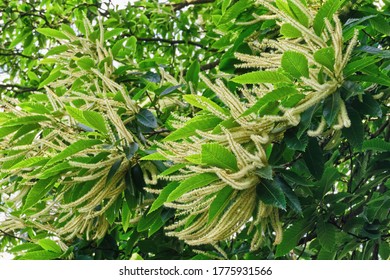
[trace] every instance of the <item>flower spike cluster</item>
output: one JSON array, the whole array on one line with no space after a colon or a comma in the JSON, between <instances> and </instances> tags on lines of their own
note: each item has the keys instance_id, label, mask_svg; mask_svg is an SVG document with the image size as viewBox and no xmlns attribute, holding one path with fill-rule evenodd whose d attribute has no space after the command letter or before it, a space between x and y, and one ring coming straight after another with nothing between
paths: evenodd
<instances>
[{"instance_id":1,"label":"flower spike cluster","mask_svg":"<svg viewBox=\"0 0 390 280\"><path fill-rule=\"evenodd\" d=\"M104 237L110 224L105 214L118 200L122 201L122 195L126 187L125 177L136 162L125 148L132 147L134 151L143 144L125 125L134 119L140 108L130 97L126 89L115 81L112 50L105 46L103 23L99 21L99 36L93 35L93 29L89 21L84 19L85 37L77 36L69 30L62 31L66 39L61 39L61 52L45 59L42 63L55 63L55 67L51 74L50 82L42 84L47 94L33 93L26 102L4 97L1 104L6 108L1 119L1 126L9 127L9 133L1 138L0 181L0 194L7 203L15 203L17 212L13 213L7 208L3 209L7 217L6 221L1 223L0 228L6 232L27 227L44 230L68 240L82 236L87 239L99 239ZM31 112L19 109L32 107L36 104L50 109ZM136 217L138 209L131 209ZM142 197L133 197L136 201Z\"/></svg>"},{"instance_id":2,"label":"flower spike cluster","mask_svg":"<svg viewBox=\"0 0 390 280\"><path fill-rule=\"evenodd\" d=\"M265 150L274 142L280 141L288 128L299 125L302 113L336 92L343 82L343 70L357 41L357 33L346 47L343 41L341 22L335 14L331 20L324 18L324 28L318 36L313 27L316 11L298 1L281 1L299 10L309 18L304 24L285 10L281 9L272 1L257 1L271 12L265 16L256 16L249 24L272 18L282 27L286 24L299 37L285 36L272 40L253 41L248 43L257 55L235 53L236 58L242 62L236 68L257 68L261 70L235 77L232 81L245 85L241 90L240 96L230 91L220 79L212 82L201 74L202 80L217 96L223 105L219 106L209 99L196 95L185 98L189 103L202 110L192 119L177 119L177 130L167 137L163 143L158 143L157 152L172 163L172 172L165 172L159 177L180 182L168 198L164 206L176 209L176 223L166 227L167 234L178 238L191 245L211 244L216 245L219 241L228 239L246 227L254 233L251 245L252 250L258 249L266 233L270 230L275 235L274 244L279 244L283 238L278 208L264 203L258 196L256 190L262 187L261 181L272 179L264 171L270 169ZM337 121L330 129L338 130L351 125L343 101L341 105ZM262 106L270 100L278 102L277 111L270 113L262 113ZM326 127L326 123L323 119L317 129L307 131L308 135L314 137L322 134ZM318 59L320 55L328 56L326 60Z\"/></svg>"}]
</instances>

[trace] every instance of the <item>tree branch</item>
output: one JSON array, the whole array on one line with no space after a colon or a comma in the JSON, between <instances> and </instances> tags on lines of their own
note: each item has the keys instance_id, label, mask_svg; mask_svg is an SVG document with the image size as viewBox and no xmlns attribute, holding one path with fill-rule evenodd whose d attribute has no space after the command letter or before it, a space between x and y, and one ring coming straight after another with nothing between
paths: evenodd
<instances>
[{"instance_id":1,"label":"tree branch","mask_svg":"<svg viewBox=\"0 0 390 280\"><path fill-rule=\"evenodd\" d=\"M390 127L390 119L388 120L384 123L383 123L379 129L372 134L371 134L370 138L372 139L377 137L378 136L388 127Z\"/></svg>"},{"instance_id":2,"label":"tree branch","mask_svg":"<svg viewBox=\"0 0 390 280\"><path fill-rule=\"evenodd\" d=\"M27 242L31 242L29 240L21 237L19 237L4 231L0 229L0 233L1 232L3 236L7 236L13 238Z\"/></svg>"},{"instance_id":3,"label":"tree branch","mask_svg":"<svg viewBox=\"0 0 390 280\"><path fill-rule=\"evenodd\" d=\"M212 69L218 66L220 62L220 61L218 58L216 61L203 65L200 66L200 70L203 71Z\"/></svg>"},{"instance_id":4,"label":"tree branch","mask_svg":"<svg viewBox=\"0 0 390 280\"><path fill-rule=\"evenodd\" d=\"M181 3L169 4L168 5L172 6L174 11L177 11L182 9L190 5L194 5L210 3L214 2L216 0L196 0L192 1L185 1Z\"/></svg>"},{"instance_id":5,"label":"tree branch","mask_svg":"<svg viewBox=\"0 0 390 280\"><path fill-rule=\"evenodd\" d=\"M27 55L25 55L19 52L9 52L3 53L3 51L7 51L9 50L0 49L0 56L18 56L31 59L36 59L35 57Z\"/></svg>"},{"instance_id":6,"label":"tree branch","mask_svg":"<svg viewBox=\"0 0 390 280\"><path fill-rule=\"evenodd\" d=\"M2 89L14 91L14 92L19 94L21 93L33 91L38 91L38 88L34 87L28 87L15 84L0 84L0 88Z\"/></svg>"},{"instance_id":7,"label":"tree branch","mask_svg":"<svg viewBox=\"0 0 390 280\"><path fill-rule=\"evenodd\" d=\"M160 38L151 38L137 37L135 38L139 41L148 42L158 42L167 43L172 45L181 44L187 44L192 45L205 49L207 49L207 47L206 47L201 44L197 42L182 40L171 40Z\"/></svg>"},{"instance_id":8,"label":"tree branch","mask_svg":"<svg viewBox=\"0 0 390 280\"><path fill-rule=\"evenodd\" d=\"M203 71L212 69L218 66L220 61L218 58L216 61L206 64L200 66L200 71ZM183 74L185 76L187 72L187 69L184 69Z\"/></svg>"}]
</instances>

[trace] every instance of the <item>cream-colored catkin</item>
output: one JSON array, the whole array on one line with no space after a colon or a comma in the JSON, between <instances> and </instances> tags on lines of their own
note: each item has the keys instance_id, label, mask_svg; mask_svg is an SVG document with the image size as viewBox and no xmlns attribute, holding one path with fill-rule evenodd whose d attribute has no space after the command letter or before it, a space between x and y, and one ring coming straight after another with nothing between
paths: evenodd
<instances>
[{"instance_id":1,"label":"cream-colored catkin","mask_svg":"<svg viewBox=\"0 0 390 280\"><path fill-rule=\"evenodd\" d=\"M273 71L281 66L280 62L284 52L291 51L303 54L307 59L310 73L307 77L301 77L295 82L296 88L304 97L296 105L289 108L279 105L279 114L259 116L256 112L243 116L244 112L253 106L258 101L276 88L272 83L254 85L250 90L244 85L240 97L229 90L221 80L217 80L213 83L203 75L199 75L203 81L216 95L230 113L227 118L234 121L233 127L225 128L224 125L219 125L220 132L196 130L196 135L179 141L167 141L159 146L168 159L176 163L186 163L186 168L179 170L179 175L168 179L178 180L207 172L216 174L220 182L234 189L236 194L231 200L228 209L223 209L224 213L207 224L208 208L218 191L212 186L206 186L186 194L181 198L165 205L177 210L178 221L173 225L167 227L169 236L175 236L191 245L212 244L218 241L225 240L242 229L248 221L249 231L256 230L251 245L251 250L259 249L266 233L271 227L275 235L274 245L279 244L283 237L282 224L279 219L279 210L273 206L256 202L255 191L262 179L256 171L268 165L266 150L267 146L282 139L286 129L301 123L301 114L311 107L320 103L326 98L336 92L343 82L342 72L357 41L356 32L345 50L343 40L341 23L335 15L332 23L326 19L324 29L320 37L315 33L312 24L315 17L314 12L297 0L290 1L308 17L309 25L305 26L283 11L274 6L272 1L262 1L257 1L269 9L270 14L262 16L254 16L255 20L243 24L252 24L270 17L276 18L278 24L289 23L302 33L302 38L292 39L280 38L273 40L254 41L249 43L254 52L261 52L257 55L235 53L235 57L242 62L235 67L242 68L254 67L263 70ZM205 164L198 165L186 159L187 155L193 157L201 154L203 144L212 142L223 145L235 156L239 172ZM314 54L321 48L329 47L329 42L335 51L335 60L334 71L325 68L314 58ZM349 128L350 122L344 102L341 102L337 126ZM318 127L307 132L310 137L322 136L326 127L326 120L322 117ZM199 98L198 102L208 111L226 121L226 116L219 116L215 109ZM191 215L198 215L196 220L189 224ZM325 81L319 81L319 73L325 75ZM181 127L185 127L187 119L179 121ZM246 207L240 203L245 195ZM252 193L253 197L248 197L244 194ZM197 208L195 212L190 211L191 207ZM266 53L263 49L272 49ZM197 198L191 199L191 194Z\"/></svg>"}]
</instances>

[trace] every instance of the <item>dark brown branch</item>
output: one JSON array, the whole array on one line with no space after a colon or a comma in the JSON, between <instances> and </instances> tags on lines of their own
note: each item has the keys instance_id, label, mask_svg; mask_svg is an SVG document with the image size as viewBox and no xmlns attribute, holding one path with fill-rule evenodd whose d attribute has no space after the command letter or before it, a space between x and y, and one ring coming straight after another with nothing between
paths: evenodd
<instances>
[{"instance_id":1,"label":"dark brown branch","mask_svg":"<svg viewBox=\"0 0 390 280\"><path fill-rule=\"evenodd\" d=\"M192 5L204 4L208 3L212 3L216 0L195 0L193 1L186 1L179 3L171 4L167 4L172 6L174 11L177 11L184 8L185 7Z\"/></svg>"},{"instance_id":2,"label":"dark brown branch","mask_svg":"<svg viewBox=\"0 0 390 280\"><path fill-rule=\"evenodd\" d=\"M39 89L35 87L28 87L15 84L0 84L0 88L13 91L20 94L21 93L33 91L37 91Z\"/></svg>"},{"instance_id":3,"label":"dark brown branch","mask_svg":"<svg viewBox=\"0 0 390 280\"><path fill-rule=\"evenodd\" d=\"M373 255L372 259L375 260L379 260L379 244L380 243L376 242L373 249Z\"/></svg>"},{"instance_id":4,"label":"dark brown branch","mask_svg":"<svg viewBox=\"0 0 390 280\"><path fill-rule=\"evenodd\" d=\"M11 12L18 13L20 14L20 17L26 17L24 16L33 17L38 17L42 19L48 27L53 28L53 27L46 17L46 16L40 13L45 11L40 11L36 14L34 13L26 12L15 10L11 10Z\"/></svg>"},{"instance_id":5,"label":"dark brown branch","mask_svg":"<svg viewBox=\"0 0 390 280\"><path fill-rule=\"evenodd\" d=\"M303 245L316 238L317 236L317 234L313 231L311 232L304 237L299 240L298 245Z\"/></svg>"},{"instance_id":6,"label":"dark brown branch","mask_svg":"<svg viewBox=\"0 0 390 280\"><path fill-rule=\"evenodd\" d=\"M333 225L337 227L340 230L354 237L360 241L361 242L365 242L369 240L367 237L360 236L351 232L347 231L344 230L342 226L338 225L336 221L334 221L330 220L329 222Z\"/></svg>"},{"instance_id":7,"label":"dark brown branch","mask_svg":"<svg viewBox=\"0 0 390 280\"><path fill-rule=\"evenodd\" d=\"M157 130L150 132L146 132L143 134L149 135L147 136L151 136L165 133L169 133L171 131L167 129L160 129L162 130Z\"/></svg>"},{"instance_id":8,"label":"dark brown branch","mask_svg":"<svg viewBox=\"0 0 390 280\"><path fill-rule=\"evenodd\" d=\"M7 52L5 53L1 52L5 50L0 49L0 50L0 56L19 56L24 58L35 59L35 57L22 54L23 53L15 52Z\"/></svg>"},{"instance_id":9,"label":"dark brown branch","mask_svg":"<svg viewBox=\"0 0 390 280\"><path fill-rule=\"evenodd\" d=\"M388 120L384 123L382 125L379 129L372 134L370 138L372 139L375 138L381 134L385 129L389 127L390 129L390 119Z\"/></svg>"},{"instance_id":10,"label":"dark brown branch","mask_svg":"<svg viewBox=\"0 0 390 280\"><path fill-rule=\"evenodd\" d=\"M197 42L182 40L171 40L159 38L151 38L137 37L135 38L139 41L148 42L158 42L167 43L172 45L181 44L186 44L193 45L204 49L208 49L206 47L201 44Z\"/></svg>"},{"instance_id":11,"label":"dark brown branch","mask_svg":"<svg viewBox=\"0 0 390 280\"><path fill-rule=\"evenodd\" d=\"M200 71L203 71L212 69L218 66L220 61L218 58L216 61L206 64L200 66ZM183 74L185 76L187 72L187 69L184 69Z\"/></svg>"},{"instance_id":12,"label":"dark brown branch","mask_svg":"<svg viewBox=\"0 0 390 280\"><path fill-rule=\"evenodd\" d=\"M7 236L13 238L27 242L31 242L30 241L24 238L20 237L14 235L4 231L0 229L0 233L1 232L3 236Z\"/></svg>"},{"instance_id":13,"label":"dark brown branch","mask_svg":"<svg viewBox=\"0 0 390 280\"><path fill-rule=\"evenodd\" d=\"M220 62L220 61L218 58L216 61L203 65L200 66L200 70L203 71L212 69L218 66Z\"/></svg>"}]
</instances>

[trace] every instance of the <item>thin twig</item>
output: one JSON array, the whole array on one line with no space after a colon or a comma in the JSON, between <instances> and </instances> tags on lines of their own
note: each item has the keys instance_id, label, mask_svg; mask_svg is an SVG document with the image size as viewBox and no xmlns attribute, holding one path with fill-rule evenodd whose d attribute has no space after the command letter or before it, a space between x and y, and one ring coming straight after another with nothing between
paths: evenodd
<instances>
[{"instance_id":1,"label":"thin twig","mask_svg":"<svg viewBox=\"0 0 390 280\"><path fill-rule=\"evenodd\" d=\"M19 237L4 231L0 229L0 232L4 235L2 236L7 236L13 238L24 241L25 242L30 242L29 240L21 237Z\"/></svg>"},{"instance_id":2,"label":"thin twig","mask_svg":"<svg viewBox=\"0 0 390 280\"><path fill-rule=\"evenodd\" d=\"M39 91L39 89L35 87L28 87L15 84L0 84L0 88L7 90L14 91L14 92L19 94L22 93L34 91Z\"/></svg>"},{"instance_id":3,"label":"thin twig","mask_svg":"<svg viewBox=\"0 0 390 280\"><path fill-rule=\"evenodd\" d=\"M193 1L186 1L179 3L171 4L167 4L171 6L172 6L174 11L177 11L182 9L188 6L193 5L205 4L210 3L212 3L216 0L197 0Z\"/></svg>"},{"instance_id":4,"label":"thin twig","mask_svg":"<svg viewBox=\"0 0 390 280\"><path fill-rule=\"evenodd\" d=\"M172 45L181 44L185 44L192 45L196 46L200 48L207 49L207 47L206 47L201 44L197 42L182 40L171 40L160 38L152 38L136 37L137 41L150 42L158 42L167 43ZM125 33L124 35L126 35Z\"/></svg>"},{"instance_id":5,"label":"thin twig","mask_svg":"<svg viewBox=\"0 0 390 280\"><path fill-rule=\"evenodd\" d=\"M386 128L390 127L390 119L389 119L384 123L383 123L379 129L372 134L371 134L370 138L372 139L375 138L381 134Z\"/></svg>"}]
</instances>

